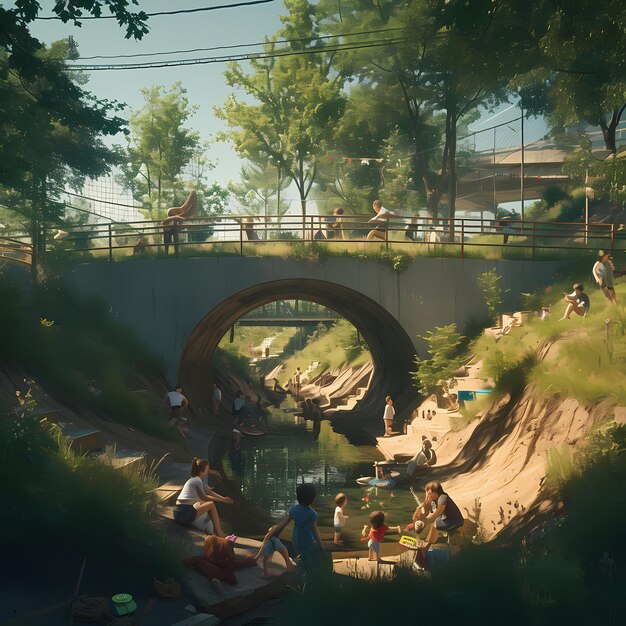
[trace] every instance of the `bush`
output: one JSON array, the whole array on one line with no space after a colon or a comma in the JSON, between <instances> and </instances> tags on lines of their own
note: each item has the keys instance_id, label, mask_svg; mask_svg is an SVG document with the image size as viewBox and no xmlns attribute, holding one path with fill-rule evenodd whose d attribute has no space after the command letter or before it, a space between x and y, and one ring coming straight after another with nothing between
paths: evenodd
<instances>
[{"instance_id":1,"label":"bush","mask_svg":"<svg viewBox=\"0 0 626 626\"><path fill-rule=\"evenodd\" d=\"M496 323L500 308L503 301L503 293L501 285L501 277L494 268L492 270L482 273L477 280L478 285L483 295L491 321Z\"/></svg>"},{"instance_id":2,"label":"bush","mask_svg":"<svg viewBox=\"0 0 626 626\"><path fill-rule=\"evenodd\" d=\"M41 424L23 414L14 419L3 419L0 425L0 474L11 477L3 485L4 513L0 519L0 540L4 563L10 563L13 575L22 572L29 578L36 563L37 574L57 576L73 563L78 567L85 557L91 568L114 572L117 584L143 579L148 584L153 576L160 577L180 575L180 557L150 521L156 502L152 490L157 484L144 470L114 470L96 459L73 452L69 441L55 425ZM16 433L15 424L19 422L23 424Z\"/></svg>"},{"instance_id":3,"label":"bush","mask_svg":"<svg viewBox=\"0 0 626 626\"><path fill-rule=\"evenodd\" d=\"M421 395L436 394L440 399L448 390L448 384L453 374L460 366L460 349L464 338L456 331L456 324L451 324L443 327L435 327L435 331L429 331L427 335L419 336L427 342L427 351L430 356L429 359L422 360L416 357L415 362L417 370L411 374Z\"/></svg>"}]
</instances>

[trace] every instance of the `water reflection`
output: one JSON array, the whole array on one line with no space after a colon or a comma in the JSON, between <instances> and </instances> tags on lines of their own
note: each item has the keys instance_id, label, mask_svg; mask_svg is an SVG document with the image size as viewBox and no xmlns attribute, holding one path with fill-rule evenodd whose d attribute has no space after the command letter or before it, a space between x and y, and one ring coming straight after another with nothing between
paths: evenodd
<instances>
[{"instance_id":1,"label":"water reflection","mask_svg":"<svg viewBox=\"0 0 626 626\"><path fill-rule=\"evenodd\" d=\"M372 461L381 458L375 447L367 446L352 446L343 435L335 433L328 422L313 422L281 409L270 409L268 433L265 437L243 437L241 451L223 451L222 464L226 475L238 484L244 499L259 511L258 519L237 520L238 532L262 533L268 522L281 518L295 499L296 485L304 481L315 483L318 495L314 506L320 517L320 526L331 528L335 494L345 492L349 499L347 513L350 517L348 531L361 528L371 510L382 509L387 512L389 522L394 524L409 521L416 502L405 487L393 491L361 487L356 484L357 477L373 474Z\"/></svg>"}]
</instances>

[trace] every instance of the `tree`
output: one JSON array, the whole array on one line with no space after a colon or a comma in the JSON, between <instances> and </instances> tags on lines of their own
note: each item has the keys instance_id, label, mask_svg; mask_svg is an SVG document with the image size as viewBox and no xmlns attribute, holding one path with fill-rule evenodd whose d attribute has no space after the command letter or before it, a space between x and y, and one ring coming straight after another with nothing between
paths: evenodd
<instances>
[{"instance_id":1,"label":"tree","mask_svg":"<svg viewBox=\"0 0 626 626\"><path fill-rule=\"evenodd\" d=\"M380 38L394 39L377 31L368 36L374 47L343 54L335 59L336 71L356 78L369 89L371 101L384 97L390 103L385 117L393 121L391 128L379 145L380 154L384 140L398 146L402 135L411 151L411 176L403 171L397 181L410 196L416 194L432 216L436 215L442 197L447 190L450 217L454 217L456 189L456 150L459 127L468 123L479 105L489 106L504 97L505 75L497 73L503 68L490 60L494 52L491 46L493 16L489 13L473 13L469 2L464 10L459 7L454 17L442 14L448 3L435 0L412 0L401 3L389 1L371 2L356 0L338 5L331 0L322 0L321 5L326 12L325 28L338 35L357 30L406 29L388 46L379 46ZM391 132L397 133L391 140Z\"/></svg>"},{"instance_id":2,"label":"tree","mask_svg":"<svg viewBox=\"0 0 626 626\"><path fill-rule=\"evenodd\" d=\"M496 323L503 298L501 282L501 277L494 268L481 274L477 279L477 283L483 295L491 321Z\"/></svg>"},{"instance_id":3,"label":"tree","mask_svg":"<svg viewBox=\"0 0 626 626\"><path fill-rule=\"evenodd\" d=\"M231 182L228 189L240 206L243 214L268 216L274 215L280 218L288 209L289 205L281 200L278 204L278 192L283 190L287 187L289 180L279 179L279 173L277 168L269 163L264 169L251 163L241 166L240 173L240 183Z\"/></svg>"},{"instance_id":4,"label":"tree","mask_svg":"<svg viewBox=\"0 0 626 626\"><path fill-rule=\"evenodd\" d=\"M225 121L229 129L222 136L233 143L236 151L243 157L260 166L270 162L295 184L299 194L303 218L306 214L307 199L318 174L320 157L327 151L335 126L344 108L344 98L341 92L341 77L333 71L327 55L319 53L250 60L252 71L247 74L238 63L231 63L225 73L228 85L244 91L249 98L245 101L231 94L222 107L216 108L216 115ZM319 49L324 45L319 38L317 8L306 0L284 0L288 15L281 18L283 26L271 41L264 46L267 53L276 53L279 49L275 40L283 37L294 41L288 45L292 51Z\"/></svg>"},{"instance_id":5,"label":"tree","mask_svg":"<svg viewBox=\"0 0 626 626\"><path fill-rule=\"evenodd\" d=\"M616 154L616 129L626 109L626 32L624 28L626 21L626 4L621 0L565 0L555 3L544 0L529 7L527 19L534 24L538 41L537 50L541 51L541 57L525 78L527 84L544 87L546 94L533 110L547 114L555 127L574 126L583 121L601 128L606 149Z\"/></svg>"},{"instance_id":6,"label":"tree","mask_svg":"<svg viewBox=\"0 0 626 626\"><path fill-rule=\"evenodd\" d=\"M45 225L59 221L65 205L55 200L66 184L78 189L85 177L96 177L107 172L116 161L115 153L103 143L102 136L116 134L124 129L124 121L114 114L122 108L116 103L96 100L76 83L82 78L73 74L69 76L65 66L66 60L77 57L77 51L72 39L53 43L49 48L39 45L33 53L37 60L37 72L26 74L14 68L10 54L0 52L0 112L0 181L2 196L12 200L11 205L30 222L35 259L44 251Z\"/></svg>"},{"instance_id":7,"label":"tree","mask_svg":"<svg viewBox=\"0 0 626 626\"><path fill-rule=\"evenodd\" d=\"M416 357L415 362L417 369L411 375L420 393L425 396L435 394L439 400L449 389L449 382L460 365L459 350L464 338L456 331L456 324L451 324L443 327L435 327L434 331L428 331L426 335L418 336L427 342L427 351L431 358L422 360Z\"/></svg>"},{"instance_id":8,"label":"tree","mask_svg":"<svg viewBox=\"0 0 626 626\"><path fill-rule=\"evenodd\" d=\"M212 165L202 158L202 150L199 132L188 128L184 125L197 110L198 106L190 106L181 82L176 82L169 91L159 85L141 90L145 103L143 107L130 116L130 132L125 153L126 162L123 166L123 182L132 191L134 199L142 203L150 217L159 217L163 215L163 210L182 201L187 192L181 175L185 167L195 159L197 173Z\"/></svg>"},{"instance_id":9,"label":"tree","mask_svg":"<svg viewBox=\"0 0 626 626\"><path fill-rule=\"evenodd\" d=\"M76 48L71 39L53 44L48 48L29 33L29 24L38 17L41 7L37 0L17 0L11 9L0 8L0 158L0 200L19 210L29 223L34 247L33 261L35 266L45 245L45 224L61 215L64 207L54 200L56 190L66 184L80 185L81 178L106 173L116 157L101 141L102 136L115 134L124 129L124 121L115 114L122 109L117 103L96 99L79 86L85 80L79 73L67 71L66 60L78 58ZM55 3L51 10L65 22L72 21L80 27L79 18L85 15L100 15L102 8L107 7L121 25L126 26L127 37L141 38L147 31L145 13L128 11L128 3L115 0L63 0Z\"/></svg>"}]
</instances>

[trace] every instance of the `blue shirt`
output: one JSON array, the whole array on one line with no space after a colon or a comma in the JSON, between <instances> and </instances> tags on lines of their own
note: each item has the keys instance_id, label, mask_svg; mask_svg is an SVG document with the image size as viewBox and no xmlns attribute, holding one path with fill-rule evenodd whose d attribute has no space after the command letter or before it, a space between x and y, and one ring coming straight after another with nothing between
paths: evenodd
<instances>
[{"instance_id":1,"label":"blue shirt","mask_svg":"<svg viewBox=\"0 0 626 626\"><path fill-rule=\"evenodd\" d=\"M292 538L292 542L295 550L299 553L303 551L310 550L316 547L316 539L313 532L312 523L317 522L318 518L318 514L309 506L297 504L290 507L288 514L294 522L294 526Z\"/></svg>"}]
</instances>

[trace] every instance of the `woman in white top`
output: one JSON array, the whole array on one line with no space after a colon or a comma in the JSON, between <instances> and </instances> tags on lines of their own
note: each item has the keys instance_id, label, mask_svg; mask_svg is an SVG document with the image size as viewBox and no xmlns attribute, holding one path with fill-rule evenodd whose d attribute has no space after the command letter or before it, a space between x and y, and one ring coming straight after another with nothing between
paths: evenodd
<instances>
[{"instance_id":1,"label":"woman in white top","mask_svg":"<svg viewBox=\"0 0 626 626\"><path fill-rule=\"evenodd\" d=\"M221 502L227 504L233 504L232 498L221 496L203 484L203 479L210 474L220 477L219 472L210 469L209 462L205 459L194 458L191 467L191 478L187 480L178 497L174 511L174 519L181 524L190 525L200 516L207 513L213 524L215 534L220 537L225 537L220 521L215 502Z\"/></svg>"},{"instance_id":2,"label":"woman in white top","mask_svg":"<svg viewBox=\"0 0 626 626\"><path fill-rule=\"evenodd\" d=\"M395 415L395 410L393 406L393 401L391 397L387 396L385 400L386 404L383 417L385 428L385 432L384 437L387 437L391 436L391 431L393 422Z\"/></svg>"}]
</instances>

